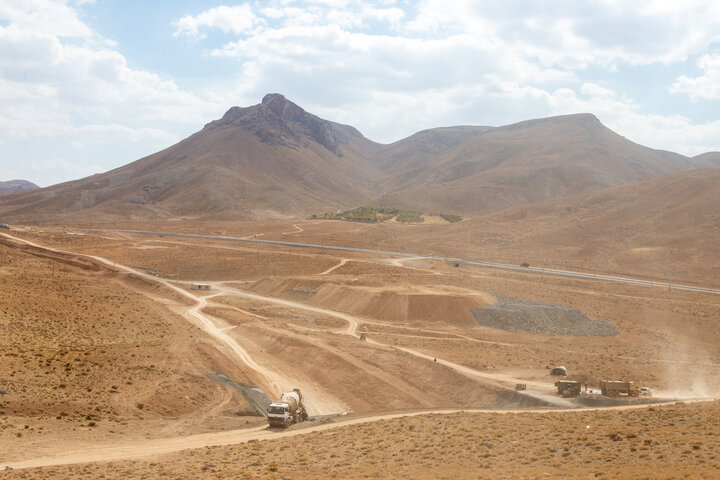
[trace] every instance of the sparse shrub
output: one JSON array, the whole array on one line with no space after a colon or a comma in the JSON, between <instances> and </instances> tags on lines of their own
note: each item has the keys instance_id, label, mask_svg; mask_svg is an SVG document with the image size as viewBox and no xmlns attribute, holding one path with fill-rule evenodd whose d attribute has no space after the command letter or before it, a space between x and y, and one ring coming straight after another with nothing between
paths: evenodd
<instances>
[{"instance_id":1,"label":"sparse shrub","mask_svg":"<svg viewBox=\"0 0 720 480\"><path fill-rule=\"evenodd\" d=\"M451 223L453 223L460 222L463 218L462 216L450 214L440 214L439 216L445 220Z\"/></svg>"}]
</instances>

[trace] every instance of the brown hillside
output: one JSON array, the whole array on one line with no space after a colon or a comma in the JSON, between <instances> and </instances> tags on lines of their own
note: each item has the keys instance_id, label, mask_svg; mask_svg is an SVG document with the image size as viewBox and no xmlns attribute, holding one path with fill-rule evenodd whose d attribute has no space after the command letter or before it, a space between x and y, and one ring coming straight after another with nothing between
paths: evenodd
<instances>
[{"instance_id":1,"label":"brown hillside","mask_svg":"<svg viewBox=\"0 0 720 480\"><path fill-rule=\"evenodd\" d=\"M364 159L378 146L351 127L326 121L308 113L280 95L268 94L261 104L246 108L233 107L219 120L210 123L202 130L168 149L106 173L5 199L1 203L5 217L47 222L60 216L80 221L108 221L119 218L189 217L230 212L231 217L271 217L350 207L369 198L379 172Z\"/></svg>"},{"instance_id":2,"label":"brown hillside","mask_svg":"<svg viewBox=\"0 0 720 480\"><path fill-rule=\"evenodd\" d=\"M354 128L318 118L278 94L267 94L261 104L245 108L232 107L221 119L211 122L200 131L169 148L112 171L39 190L4 195L0 200L0 214L5 221L35 223L39 222L88 223L205 217L214 220L300 218L365 205L406 208L431 213L450 213L474 216L703 167L720 164L717 152L690 158L670 152L653 150L634 143L604 127L594 115L580 114L527 121L499 128L463 126L426 130L389 145L380 145L365 138Z\"/></svg>"},{"instance_id":3,"label":"brown hillside","mask_svg":"<svg viewBox=\"0 0 720 480\"><path fill-rule=\"evenodd\" d=\"M720 169L702 169L532 205L519 207L450 225L428 226L421 230L415 229L412 236L403 238L403 248L413 252L423 248L449 255L460 256L518 264L528 262L532 266L552 266L612 273L641 275L662 281L687 282L718 286L720 249L720 192L716 189L720 182Z\"/></svg>"},{"instance_id":4,"label":"brown hillside","mask_svg":"<svg viewBox=\"0 0 720 480\"><path fill-rule=\"evenodd\" d=\"M604 127L594 115L578 114L534 120L478 132L421 169L396 176L380 203L430 211L446 211L468 215L476 215L656 177L696 168L692 160L677 154L653 150L634 143Z\"/></svg>"},{"instance_id":5,"label":"brown hillside","mask_svg":"<svg viewBox=\"0 0 720 480\"><path fill-rule=\"evenodd\" d=\"M379 152L375 160L375 164L384 171L392 175L411 177L434 163L440 155L444 154L456 147L483 133L493 129L493 127L471 126L459 126L424 130L386 146Z\"/></svg>"}]
</instances>

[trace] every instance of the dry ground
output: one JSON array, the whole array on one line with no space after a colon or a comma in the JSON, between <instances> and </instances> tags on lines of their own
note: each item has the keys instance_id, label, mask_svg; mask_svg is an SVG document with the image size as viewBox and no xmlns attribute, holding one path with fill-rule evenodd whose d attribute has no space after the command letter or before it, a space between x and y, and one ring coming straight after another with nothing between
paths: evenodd
<instances>
[{"instance_id":1,"label":"dry ground","mask_svg":"<svg viewBox=\"0 0 720 480\"><path fill-rule=\"evenodd\" d=\"M663 406L636 410L501 413L470 413L438 414L379 421L297 436L185 451L148 460L48 467L0 472L0 478L75 479L83 478L130 479L155 478L190 479L260 478L275 479L342 478L376 478L443 479L628 478L649 479L718 478L720 473L720 402Z\"/></svg>"},{"instance_id":2,"label":"dry ground","mask_svg":"<svg viewBox=\"0 0 720 480\"><path fill-rule=\"evenodd\" d=\"M244 425L246 421L256 421L257 417L242 417L235 414L247 410L246 402L233 391L213 383L203 375L219 370L219 353L187 322L170 312L165 305L176 303L170 296L159 302L147 296L157 295L155 287L139 279L117 274L89 261L68 262L51 256L39 256L0 244L2 263L0 270L0 357L0 437L4 459L16 457L29 445L51 448L59 439L103 442L119 436L141 438L186 431L198 431Z\"/></svg>"},{"instance_id":3,"label":"dry ground","mask_svg":"<svg viewBox=\"0 0 720 480\"><path fill-rule=\"evenodd\" d=\"M128 442L145 437L167 437L258 423L257 417L238 416L249 408L238 392L213 383L203 375L221 371L235 380L257 384L272 396L299 385L319 414L346 410L358 413L404 408L504 406L508 389L521 380L549 398L553 389L548 367L563 363L576 379L595 385L600 378L626 378L654 388L661 397L684 398L719 395L720 335L714 324L720 316L720 298L713 295L492 270L449 263L399 259L388 256L230 242L85 231L86 236L68 235L65 228L12 232L16 236L59 249L97 256L172 280L166 285L80 257L59 257L11 245L2 246L0 271L4 361L0 370L0 440L6 461L73 450L61 437L80 442ZM607 475L656 477L663 459L678 458L678 472L711 472L716 463L700 425L718 415L717 403L618 413L584 412L509 415L473 414L470 423L462 415L396 420L263 443L258 456L254 444L201 451L154 462L43 469L49 477L91 477L123 471L129 479L173 474L175 478L254 475L303 478L360 476L469 477L528 476L548 472L552 476L580 475L580 467L595 473L613 455L620 463ZM495 302L493 293L574 307L592 319L608 321L620 334L609 337L550 336L510 332L478 326L468 310ZM359 243L369 226L331 222L256 222L243 225L217 225L203 232L290 240ZM673 441L645 444L646 434L619 428L627 415L660 431L657 437ZM198 324L198 318L211 322L223 336L257 364L244 363ZM190 292L190 281L210 282L213 288L205 295ZM677 428L685 415L697 430ZM578 430L580 425L597 425L592 434ZM717 434L717 424L709 422L707 431ZM606 440L616 430L621 440ZM192 307L200 317L187 316ZM308 450L299 446L311 438ZM315 228L312 239L302 236ZM365 331L368 342L357 339Z\"/></svg>"}]
</instances>

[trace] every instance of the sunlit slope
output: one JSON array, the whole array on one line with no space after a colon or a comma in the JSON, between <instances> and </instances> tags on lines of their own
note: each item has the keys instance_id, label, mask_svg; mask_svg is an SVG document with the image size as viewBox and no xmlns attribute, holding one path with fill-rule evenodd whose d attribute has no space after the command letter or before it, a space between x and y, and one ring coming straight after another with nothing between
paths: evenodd
<instances>
[{"instance_id":1,"label":"sunlit slope","mask_svg":"<svg viewBox=\"0 0 720 480\"><path fill-rule=\"evenodd\" d=\"M502 127L458 126L425 130L387 146L370 141L353 127L318 118L279 94L267 94L260 104L245 108L232 107L226 114L176 145L112 171L42 189L0 195L0 217L9 222L110 223L120 221L148 221L200 217L213 220L304 218L314 214L332 213L360 206L376 206L468 216L477 216L516 207L709 166L720 165L717 151L691 158L638 145L607 129L592 114L578 114L532 120Z\"/></svg>"},{"instance_id":2,"label":"sunlit slope","mask_svg":"<svg viewBox=\"0 0 720 480\"><path fill-rule=\"evenodd\" d=\"M720 256L720 193L720 169L702 169L616 187L537 204L519 207L450 225L429 227L414 233L412 239L403 239L408 248L427 248L431 244L436 245L436 250L458 255L519 264L527 262L534 266L558 266L613 273L638 274L669 282L688 281L716 285L720 274L717 261Z\"/></svg>"},{"instance_id":3,"label":"sunlit slope","mask_svg":"<svg viewBox=\"0 0 720 480\"><path fill-rule=\"evenodd\" d=\"M606 128L595 116L588 114L576 114L528 121L503 127L476 131L464 141L430 161L417 165L406 162L411 168L395 175L379 203L429 211L452 212L470 216L493 212L521 205L533 203L661 176L697 168L695 160L674 153L654 150L634 143Z\"/></svg>"}]
</instances>

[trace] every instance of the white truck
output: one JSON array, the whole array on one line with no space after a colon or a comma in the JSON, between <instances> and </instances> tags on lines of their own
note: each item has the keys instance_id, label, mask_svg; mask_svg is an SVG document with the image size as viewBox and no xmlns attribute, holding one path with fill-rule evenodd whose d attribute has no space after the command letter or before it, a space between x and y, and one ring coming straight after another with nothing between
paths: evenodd
<instances>
[{"instance_id":1,"label":"white truck","mask_svg":"<svg viewBox=\"0 0 720 480\"><path fill-rule=\"evenodd\" d=\"M267 418L270 426L275 427L288 427L296 423L307 420L308 415L303 403L303 398L299 389L295 389L291 392L282 393L279 401L270 404L267 410L268 414Z\"/></svg>"}]
</instances>

